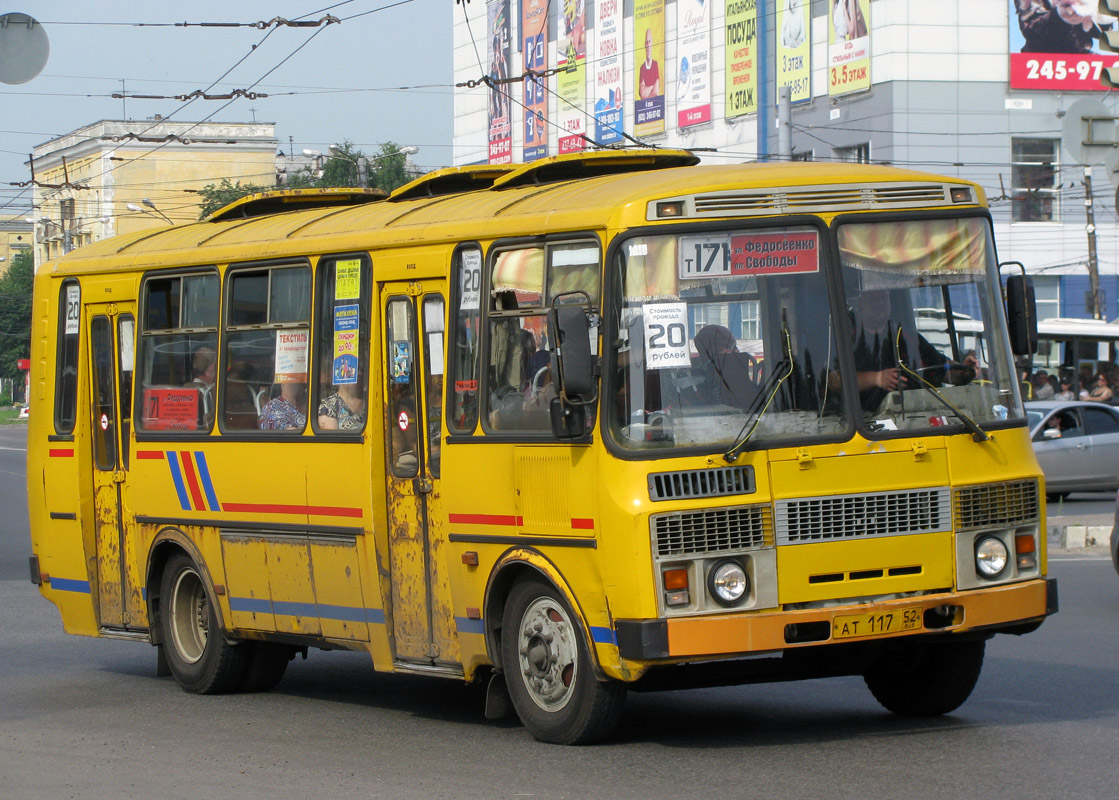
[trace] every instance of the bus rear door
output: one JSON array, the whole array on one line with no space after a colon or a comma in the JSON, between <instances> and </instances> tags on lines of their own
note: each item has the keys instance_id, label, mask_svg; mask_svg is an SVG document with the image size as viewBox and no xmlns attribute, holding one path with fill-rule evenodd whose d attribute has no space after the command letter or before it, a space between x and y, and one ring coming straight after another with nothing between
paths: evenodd
<instances>
[{"instance_id":1,"label":"bus rear door","mask_svg":"<svg viewBox=\"0 0 1119 800\"><path fill-rule=\"evenodd\" d=\"M101 628L138 628L146 625L137 557L126 551L135 538L125 535L132 518L125 513L125 480L129 466L128 447L131 430L132 383L135 347L135 304L130 302L87 305L86 315L89 337L91 439L93 448L93 495L95 510L94 520L97 566L96 600Z\"/></svg>"}]
</instances>

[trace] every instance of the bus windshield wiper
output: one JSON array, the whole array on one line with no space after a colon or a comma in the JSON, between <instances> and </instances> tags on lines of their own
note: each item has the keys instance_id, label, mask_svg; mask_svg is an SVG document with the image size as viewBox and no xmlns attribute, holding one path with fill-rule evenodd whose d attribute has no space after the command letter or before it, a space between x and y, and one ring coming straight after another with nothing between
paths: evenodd
<instances>
[{"instance_id":1,"label":"bus windshield wiper","mask_svg":"<svg viewBox=\"0 0 1119 800\"><path fill-rule=\"evenodd\" d=\"M734 443L723 455L725 462L734 463L757 429L763 416L769 409L777 393L783 384L793 373L794 362L792 354L791 341L785 314L783 309L782 343L783 359L775 365L773 373L769 375L760 390L746 410L747 418Z\"/></svg>"},{"instance_id":2,"label":"bus windshield wiper","mask_svg":"<svg viewBox=\"0 0 1119 800\"><path fill-rule=\"evenodd\" d=\"M961 421L966 429L973 434L973 439L978 442L990 440L991 436L983 429L968 415L951 402L931 383L922 375L905 364L901 357L902 329L899 324L895 344L895 358L898 371L916 380L919 386L927 391ZM898 388L899 393L903 391L900 384Z\"/></svg>"}]
</instances>

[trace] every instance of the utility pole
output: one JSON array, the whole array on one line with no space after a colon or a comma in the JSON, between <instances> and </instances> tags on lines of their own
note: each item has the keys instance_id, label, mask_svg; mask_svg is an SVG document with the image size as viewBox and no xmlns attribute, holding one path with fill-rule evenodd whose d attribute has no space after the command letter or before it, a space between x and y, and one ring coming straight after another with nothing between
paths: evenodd
<instances>
[{"instance_id":1,"label":"utility pole","mask_svg":"<svg viewBox=\"0 0 1119 800\"><path fill-rule=\"evenodd\" d=\"M1084 183L1086 195L1085 201L1086 217L1086 230L1088 238L1088 268L1090 283L1091 308L1094 319L1102 319L1102 312L1100 300L1098 265L1096 242L1096 228L1094 222L1094 212L1091 180L1092 176L1092 166L1084 166Z\"/></svg>"},{"instance_id":2,"label":"utility pole","mask_svg":"<svg viewBox=\"0 0 1119 800\"><path fill-rule=\"evenodd\" d=\"M791 91L789 85L778 87L778 99L777 112L778 134L777 155L779 159L786 161L791 160L792 153L791 136L791 112L790 103Z\"/></svg>"}]
</instances>

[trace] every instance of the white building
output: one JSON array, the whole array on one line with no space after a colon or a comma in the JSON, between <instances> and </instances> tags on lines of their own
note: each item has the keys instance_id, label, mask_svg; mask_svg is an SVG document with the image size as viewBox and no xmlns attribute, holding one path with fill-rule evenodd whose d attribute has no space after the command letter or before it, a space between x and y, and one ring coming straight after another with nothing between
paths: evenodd
<instances>
[{"instance_id":1,"label":"white building","mask_svg":"<svg viewBox=\"0 0 1119 800\"><path fill-rule=\"evenodd\" d=\"M668 0L663 7L664 41L653 44L662 64L664 132L637 136L635 96L651 0L625 0L620 9L620 42L600 50L599 19L615 0L569 0L561 4L523 0L523 8L550 8L544 40L547 56L536 68L556 68L558 42L586 40L585 106L576 114L593 140L598 67L615 64L608 52L620 52L623 131L651 145L694 149L707 162L741 162L777 156L777 65L792 53L804 52L805 99L791 107L792 158L870 161L973 179L986 188L1001 260L1020 260L1035 277L1040 317L1085 316L1089 253L1084 163L1092 167L1094 233L1105 318L1119 318L1119 227L1116 223L1116 189L1103 162L1110 148L1062 147L1068 116L1084 116L1084 99L1098 102L1110 118L1119 104L1099 83L1099 65L1119 63L1119 56L1100 54L1088 37L1069 38L1067 24L1050 15L1043 39L1024 40L1024 31L1039 19L1020 20L1014 0L857 0L868 34L829 46L842 0L810 0L804 48L791 50L785 22L804 0L714 0L705 11L709 34L697 51L695 30L683 30L705 4L699 0ZM522 41L534 32L522 24L522 3L476 2L454 5L454 83L477 82L488 74L516 79L525 69ZM454 141L455 164L487 162L494 90L484 84L456 88ZM545 90L547 155L555 155L573 123L570 89L559 87L560 75L552 75ZM848 63L869 65L868 85L848 94L829 94L830 64L843 47L866 47L866 60ZM524 159L528 100L519 81L509 86L509 146L514 162ZM728 73L733 87L756 66L756 113L729 115ZM687 104L696 102L696 73L704 67L708 116L682 128ZM494 35L508 19L508 65L494 58ZM1114 121L1096 122L1094 139L1116 142ZM565 13L577 19L584 12L582 27L565 23ZM1046 0L1033 0L1032 11L1047 12ZM854 33L859 21L840 22Z\"/></svg>"}]
</instances>

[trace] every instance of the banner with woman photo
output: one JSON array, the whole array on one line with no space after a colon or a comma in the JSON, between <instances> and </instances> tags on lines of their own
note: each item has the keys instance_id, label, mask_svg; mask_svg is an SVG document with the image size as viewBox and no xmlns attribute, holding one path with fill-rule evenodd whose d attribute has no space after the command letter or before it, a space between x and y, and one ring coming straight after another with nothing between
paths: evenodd
<instances>
[{"instance_id":1,"label":"banner with woman photo","mask_svg":"<svg viewBox=\"0 0 1119 800\"><path fill-rule=\"evenodd\" d=\"M1102 50L1099 43L1105 31L1116 30L1117 21L1115 17L1100 14L1098 0L1010 0L1009 21L1010 89L1066 91L1101 91L1101 74L1105 67L1119 66L1119 55Z\"/></svg>"},{"instance_id":2,"label":"banner with woman photo","mask_svg":"<svg viewBox=\"0 0 1119 800\"><path fill-rule=\"evenodd\" d=\"M635 33L634 62L635 92L634 111L634 134L639 137L659 134L665 132L665 105L663 72L665 35L664 0L634 0L634 29Z\"/></svg>"},{"instance_id":3,"label":"banner with woman photo","mask_svg":"<svg viewBox=\"0 0 1119 800\"><path fill-rule=\"evenodd\" d=\"M489 87L488 130L488 163L512 163L511 129L512 115L512 84L500 82L509 78L510 34L509 0L491 0L487 4L488 36L487 56L489 63L489 76L495 83Z\"/></svg>"},{"instance_id":4,"label":"banner with woman photo","mask_svg":"<svg viewBox=\"0 0 1119 800\"><path fill-rule=\"evenodd\" d=\"M869 90L871 85L870 71L871 61L871 0L829 0L828 29L829 95L834 96Z\"/></svg>"},{"instance_id":5,"label":"banner with woman photo","mask_svg":"<svg viewBox=\"0 0 1119 800\"><path fill-rule=\"evenodd\" d=\"M810 9L808 0L778 0L776 23L777 38L776 61L777 87L788 86L790 90L790 101L794 104L811 100L811 66Z\"/></svg>"}]
</instances>

